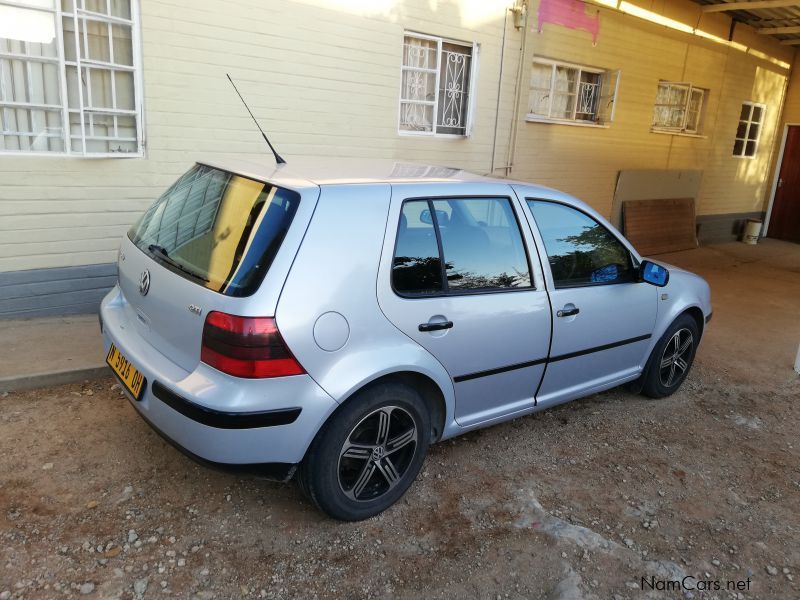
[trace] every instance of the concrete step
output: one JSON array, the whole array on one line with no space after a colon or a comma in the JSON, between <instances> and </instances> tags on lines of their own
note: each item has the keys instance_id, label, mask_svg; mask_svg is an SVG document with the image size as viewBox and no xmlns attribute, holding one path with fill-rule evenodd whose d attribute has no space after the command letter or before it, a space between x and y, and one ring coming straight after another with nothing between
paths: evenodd
<instances>
[{"instance_id":1,"label":"concrete step","mask_svg":"<svg viewBox=\"0 0 800 600\"><path fill-rule=\"evenodd\" d=\"M75 316L53 317L12 320L0 320L0 392L12 391L68 383L108 376L112 373L105 364L102 342L97 315L79 315Z\"/></svg>"}]
</instances>

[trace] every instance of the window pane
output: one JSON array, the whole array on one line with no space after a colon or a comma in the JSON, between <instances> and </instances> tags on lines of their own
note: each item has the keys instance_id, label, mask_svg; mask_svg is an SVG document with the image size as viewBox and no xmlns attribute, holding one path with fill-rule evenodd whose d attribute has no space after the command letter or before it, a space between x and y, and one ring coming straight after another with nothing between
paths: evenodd
<instances>
[{"instance_id":1,"label":"window pane","mask_svg":"<svg viewBox=\"0 0 800 600\"><path fill-rule=\"evenodd\" d=\"M120 65L133 66L132 46L131 28L124 25L112 25L113 49L113 63Z\"/></svg>"},{"instance_id":2,"label":"window pane","mask_svg":"<svg viewBox=\"0 0 800 600\"><path fill-rule=\"evenodd\" d=\"M747 133L747 122L744 122L740 121L738 126L737 128L736 137L739 138L745 138Z\"/></svg>"},{"instance_id":3,"label":"window pane","mask_svg":"<svg viewBox=\"0 0 800 600\"><path fill-rule=\"evenodd\" d=\"M64 54L65 60L73 62L76 61L76 44L74 26L74 20L70 15L69 17L62 17Z\"/></svg>"},{"instance_id":4,"label":"window pane","mask_svg":"<svg viewBox=\"0 0 800 600\"><path fill-rule=\"evenodd\" d=\"M572 118L575 107L577 91L577 80L578 70L572 68L557 66L555 76L552 107L551 116L555 118Z\"/></svg>"},{"instance_id":5,"label":"window pane","mask_svg":"<svg viewBox=\"0 0 800 600\"><path fill-rule=\"evenodd\" d=\"M747 138L750 140L757 140L760 128L760 125L756 123L751 123Z\"/></svg>"},{"instance_id":6,"label":"window pane","mask_svg":"<svg viewBox=\"0 0 800 600\"><path fill-rule=\"evenodd\" d=\"M81 44L81 57L104 62L108 62L111 60L110 51L110 43L108 35L108 24L96 21L81 19L79 22L81 28L86 31Z\"/></svg>"},{"instance_id":7,"label":"window pane","mask_svg":"<svg viewBox=\"0 0 800 600\"><path fill-rule=\"evenodd\" d=\"M745 152L745 156L746 156L750 157L755 156L756 146L756 142L752 141L748 141L747 143L746 141Z\"/></svg>"},{"instance_id":8,"label":"window pane","mask_svg":"<svg viewBox=\"0 0 800 600\"><path fill-rule=\"evenodd\" d=\"M402 293L423 294L441 293L443 289L441 265L436 237L431 218L425 218L424 213L430 216L428 201L408 201L403 204L401 213L393 262L392 281L395 290Z\"/></svg>"},{"instance_id":9,"label":"window pane","mask_svg":"<svg viewBox=\"0 0 800 600\"><path fill-rule=\"evenodd\" d=\"M582 71L578 91L576 114L577 119L594 121L596 119L597 107L602 82L602 78L600 74Z\"/></svg>"},{"instance_id":10,"label":"window pane","mask_svg":"<svg viewBox=\"0 0 800 600\"><path fill-rule=\"evenodd\" d=\"M544 241L554 281L556 287L582 286L595 284L628 282L634 280L634 273L629 252L611 232L587 215L575 209L557 203L535 200L528 200L528 204Z\"/></svg>"},{"instance_id":11,"label":"window pane","mask_svg":"<svg viewBox=\"0 0 800 600\"><path fill-rule=\"evenodd\" d=\"M689 98L689 105L686 116L686 129L689 131L698 131L700 128L700 111L703 105L703 96L704 92L701 90L692 90L691 96Z\"/></svg>"},{"instance_id":12,"label":"window pane","mask_svg":"<svg viewBox=\"0 0 800 600\"><path fill-rule=\"evenodd\" d=\"M125 71L114 71L116 98L116 108L126 110L132 110L135 108L134 79L134 73Z\"/></svg>"},{"instance_id":13,"label":"window pane","mask_svg":"<svg viewBox=\"0 0 800 600\"><path fill-rule=\"evenodd\" d=\"M106 0L83 0L83 8L88 11L103 14L107 14Z\"/></svg>"},{"instance_id":14,"label":"window pane","mask_svg":"<svg viewBox=\"0 0 800 600\"><path fill-rule=\"evenodd\" d=\"M733 153L736 156L743 156L744 142L743 140L738 140L738 138L735 142L734 146Z\"/></svg>"},{"instance_id":15,"label":"window pane","mask_svg":"<svg viewBox=\"0 0 800 600\"><path fill-rule=\"evenodd\" d=\"M741 106L740 120L746 121L750 120L752 105L745 103Z\"/></svg>"},{"instance_id":16,"label":"window pane","mask_svg":"<svg viewBox=\"0 0 800 600\"><path fill-rule=\"evenodd\" d=\"M161 261L163 253L148 249L153 244L161 246L167 253L170 261L193 273L196 278L179 269L178 274L228 296L248 296L257 289L278 251L299 205L300 198L297 193L200 165L194 167L169 188L129 231L128 236L139 248Z\"/></svg>"},{"instance_id":17,"label":"window pane","mask_svg":"<svg viewBox=\"0 0 800 600\"><path fill-rule=\"evenodd\" d=\"M402 74L401 99L405 100L428 101L433 102L435 99L436 75L424 71L404 70Z\"/></svg>"},{"instance_id":18,"label":"window pane","mask_svg":"<svg viewBox=\"0 0 800 600\"><path fill-rule=\"evenodd\" d=\"M409 36L405 36L404 41L403 66L410 67L433 70L438 69L437 52L437 41Z\"/></svg>"},{"instance_id":19,"label":"window pane","mask_svg":"<svg viewBox=\"0 0 800 600\"><path fill-rule=\"evenodd\" d=\"M439 93L437 115L437 131L441 133L463 135L466 131L468 104L468 98L470 90L471 56L472 51L471 47L443 42L439 80Z\"/></svg>"},{"instance_id":20,"label":"window pane","mask_svg":"<svg viewBox=\"0 0 800 600\"><path fill-rule=\"evenodd\" d=\"M127 19L131 19L131 13L130 0L111 0L111 15L117 17Z\"/></svg>"},{"instance_id":21,"label":"window pane","mask_svg":"<svg viewBox=\"0 0 800 600\"><path fill-rule=\"evenodd\" d=\"M437 200L433 202L442 242L448 287L450 291L530 287L531 280L521 235L509 200L504 198L483 198L464 200ZM489 224L490 213L493 224Z\"/></svg>"},{"instance_id":22,"label":"window pane","mask_svg":"<svg viewBox=\"0 0 800 600\"><path fill-rule=\"evenodd\" d=\"M549 116L549 104L550 100L553 66L548 64L534 63L531 78L530 102L529 111L533 114L544 116Z\"/></svg>"},{"instance_id":23,"label":"window pane","mask_svg":"<svg viewBox=\"0 0 800 600\"><path fill-rule=\"evenodd\" d=\"M402 102L400 110L400 129L408 131L416 131L433 132L433 105L429 105L410 102Z\"/></svg>"},{"instance_id":24,"label":"window pane","mask_svg":"<svg viewBox=\"0 0 800 600\"><path fill-rule=\"evenodd\" d=\"M751 119L752 121L760 123L761 121L763 109L759 106L753 106L752 109L752 115Z\"/></svg>"},{"instance_id":25,"label":"window pane","mask_svg":"<svg viewBox=\"0 0 800 600\"><path fill-rule=\"evenodd\" d=\"M10 51L17 53L50 56L56 56L55 51L56 32L55 25L55 17L53 13L37 10L4 5L0 5L0 40L13 40L26 45L30 43L41 44L44 48L40 52L29 52L27 48L23 48L19 46L11 46ZM32 2L25 2L29 4L40 4ZM51 1L44 5L52 5Z\"/></svg>"}]
</instances>

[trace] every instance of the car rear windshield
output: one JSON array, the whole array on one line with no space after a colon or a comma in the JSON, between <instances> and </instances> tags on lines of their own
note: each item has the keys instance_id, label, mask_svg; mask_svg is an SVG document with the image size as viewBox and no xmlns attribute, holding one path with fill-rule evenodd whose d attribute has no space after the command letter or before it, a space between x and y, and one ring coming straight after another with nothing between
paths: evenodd
<instances>
[{"instance_id":1,"label":"car rear windshield","mask_svg":"<svg viewBox=\"0 0 800 600\"><path fill-rule=\"evenodd\" d=\"M286 234L299 205L300 197L298 193L204 165L196 165L174 183L128 232L129 237L140 249L177 274L227 296L249 296L257 290L270 266Z\"/></svg>"}]
</instances>

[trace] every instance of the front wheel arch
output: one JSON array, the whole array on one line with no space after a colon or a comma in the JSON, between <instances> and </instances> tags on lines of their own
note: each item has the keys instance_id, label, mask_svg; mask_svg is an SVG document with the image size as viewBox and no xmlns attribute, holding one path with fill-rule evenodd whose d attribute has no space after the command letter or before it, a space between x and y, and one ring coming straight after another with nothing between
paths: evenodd
<instances>
[{"instance_id":1,"label":"front wheel arch","mask_svg":"<svg viewBox=\"0 0 800 600\"><path fill-rule=\"evenodd\" d=\"M666 328L653 347L641 376L636 382L636 392L641 392L652 398L661 398L671 395L680 387L687 376L693 364L697 349L702 333L702 328L698 322L698 318L687 309L676 317ZM666 345L673 335L682 329L686 329L690 332L693 339L692 345L689 349L688 359L683 375L675 385L665 384L659 380L660 372L658 365L662 359L662 355L665 351Z\"/></svg>"}]
</instances>

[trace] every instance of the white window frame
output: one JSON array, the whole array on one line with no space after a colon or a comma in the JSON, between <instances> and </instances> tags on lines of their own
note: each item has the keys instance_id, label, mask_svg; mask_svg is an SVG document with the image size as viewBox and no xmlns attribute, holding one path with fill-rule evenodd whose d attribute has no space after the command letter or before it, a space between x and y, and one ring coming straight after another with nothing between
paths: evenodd
<instances>
[{"instance_id":1,"label":"white window frame","mask_svg":"<svg viewBox=\"0 0 800 600\"><path fill-rule=\"evenodd\" d=\"M458 40L425 34L414 31L403 31L403 45L407 36L436 42L435 96L433 101L413 101L419 104L425 104L433 107L432 131L414 131L401 128L402 109L403 103L409 101L403 99L403 73L407 70L421 70L421 69L404 65L402 54L400 64L400 83L398 97L398 108L397 131L400 136L422 136L461 139L470 137L473 133L474 117L477 93L477 83L480 45L476 42L471 43ZM439 88L441 68L442 46L443 42L467 47L471 46L471 61L469 75L469 89L467 103L467 114L464 134L441 133L437 132L438 124ZM427 69L423 71L433 74L434 69Z\"/></svg>"},{"instance_id":2,"label":"white window frame","mask_svg":"<svg viewBox=\"0 0 800 600\"><path fill-rule=\"evenodd\" d=\"M746 120L742 120L740 111L740 117L737 121L737 133L738 131L738 123L746 122L745 137L741 138L735 135L734 142L734 149L732 156L736 158L749 159L755 159L760 145L760 139L763 129L767 107L765 104L748 101L743 101L742 106L750 106L750 117ZM750 128L754 124L759 126L757 137L753 140L749 139ZM752 119L753 108L757 107L761 109L761 118L758 122ZM754 142L755 146L752 155L746 154L747 142ZM735 142L742 141L742 154L735 154Z\"/></svg>"},{"instance_id":3,"label":"white window frame","mask_svg":"<svg viewBox=\"0 0 800 600\"><path fill-rule=\"evenodd\" d=\"M596 127L607 127L614 119L621 75L621 71L610 70L540 57L535 57L531 64L531 69L535 64L546 65L551 68L550 93L548 108L548 117L528 111L525 119L530 122L553 123L572 125ZM577 70L577 81L580 85L581 73L585 72L599 75L598 93L595 119L591 120L577 118L578 97L576 99L571 118L561 118L552 116L553 91L556 84L557 66ZM603 119L601 115L604 111L602 105L604 100L612 106L607 119ZM609 81L613 81L613 91L603 96L603 88ZM530 95L533 89L532 84L529 88L529 110L530 108ZM580 96L580 91L576 91L576 95Z\"/></svg>"},{"instance_id":4,"label":"white window frame","mask_svg":"<svg viewBox=\"0 0 800 600\"><path fill-rule=\"evenodd\" d=\"M693 85L688 82L679 82L662 80L658 82L656 101L658 96L658 91L661 86L665 86L683 88L687 90L686 101L682 106L683 114L683 119L680 126L671 126L659 125L655 123L656 108L659 106L679 106L677 105L661 105L654 101L653 108L653 115L651 127L651 131L658 133L662 133L683 134L701 138L704 118L704 111L707 97L709 90ZM691 104L692 97L694 93L700 93L700 102L697 111L697 121L694 128L690 128L687 122L689 115L689 108Z\"/></svg>"},{"instance_id":5,"label":"white window frame","mask_svg":"<svg viewBox=\"0 0 800 600\"><path fill-rule=\"evenodd\" d=\"M0 0L2 5L47 13L54 16L55 21L57 57L41 57L11 54L0 51L0 58L11 58L24 61L41 62L58 65L60 105L44 105L33 103L0 102L0 111L5 106L16 106L22 108L44 108L61 111L62 129L60 136L47 133L46 137L61 137L64 151L40 151L0 149L0 155L47 157L109 158L143 158L145 148L141 65L142 61L139 0L130 0L131 16L130 20L110 15L110 2L107 0L107 15L77 7L79 0L72 0L72 12L64 12L61 0L53 0L53 8L9 0ZM76 68L78 75L84 66L91 68L110 68L114 70L127 71L133 73L134 108L130 110L112 108L93 110L84 106L84 85L79 75L78 79L78 108L69 107L66 74L67 67ZM77 24L81 16L88 20L105 23L110 27L115 24L124 25L131 27L132 66L81 58L81 43L87 32ZM136 141L123 138L110 138L109 141L135 141L138 146L135 152L86 152L87 123L91 125L94 114L105 115L133 116L136 124ZM75 36L75 60L68 61L65 56L63 19L72 17ZM80 114L80 141L82 150L73 150L71 134L70 114ZM88 83L87 98L91 99L91 87ZM21 132L9 132L9 135L26 135ZM109 37L109 47L113 53L113 42ZM112 92L112 97L116 103L116 95Z\"/></svg>"}]
</instances>

